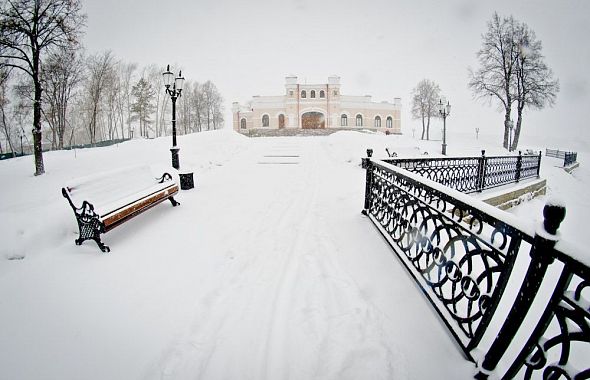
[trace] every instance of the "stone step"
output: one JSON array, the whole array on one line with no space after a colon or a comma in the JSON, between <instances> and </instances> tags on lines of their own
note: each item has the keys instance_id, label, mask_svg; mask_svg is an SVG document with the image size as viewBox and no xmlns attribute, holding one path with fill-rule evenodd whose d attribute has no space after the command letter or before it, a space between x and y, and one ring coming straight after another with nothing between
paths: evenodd
<instances>
[{"instance_id":1,"label":"stone step","mask_svg":"<svg viewBox=\"0 0 590 380\"><path fill-rule=\"evenodd\" d=\"M341 131L354 131L368 133L374 133L379 130L375 128L335 128L313 129L287 128L280 129L258 129L239 130L239 133L249 137L269 137L292 136L324 136Z\"/></svg>"}]
</instances>

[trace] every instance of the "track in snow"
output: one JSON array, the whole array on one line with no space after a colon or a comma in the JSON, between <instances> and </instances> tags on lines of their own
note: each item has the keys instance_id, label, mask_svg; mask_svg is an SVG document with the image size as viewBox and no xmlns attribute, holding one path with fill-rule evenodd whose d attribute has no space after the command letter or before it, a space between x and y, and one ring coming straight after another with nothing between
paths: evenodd
<instances>
[{"instance_id":1,"label":"track in snow","mask_svg":"<svg viewBox=\"0 0 590 380\"><path fill-rule=\"evenodd\" d=\"M386 246L374 233L372 244L360 244L358 236L347 233L349 227L342 225L342 220L364 223L365 228L372 228L360 215L363 183L347 192L348 180L332 176L343 170L327 154L319 140L293 138L270 144L268 140L254 140L252 149L219 172L216 180L227 183L245 173L247 180L232 184L208 199L208 203L223 203L210 206L212 210L223 210L233 233L218 241L218 252L227 256L227 262L199 289L192 322L163 353L157 367L147 378L172 379L375 379L408 378L406 358L402 347L397 346L392 327L396 324L373 301L369 291L360 286L351 271L350 262L341 261L354 255L368 255L358 247ZM327 213L335 202L341 206L342 214ZM360 193L351 200L342 194ZM354 167L347 165L346 170L358 174ZM405 278L408 288L412 287L411 279ZM387 262L395 259L387 254Z\"/></svg>"}]
</instances>

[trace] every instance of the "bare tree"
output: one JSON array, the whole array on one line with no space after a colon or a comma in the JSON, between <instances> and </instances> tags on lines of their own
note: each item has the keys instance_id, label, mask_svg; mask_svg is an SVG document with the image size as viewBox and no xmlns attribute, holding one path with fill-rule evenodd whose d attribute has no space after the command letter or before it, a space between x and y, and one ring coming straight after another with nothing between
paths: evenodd
<instances>
[{"instance_id":1,"label":"bare tree","mask_svg":"<svg viewBox=\"0 0 590 380\"><path fill-rule=\"evenodd\" d=\"M205 113L204 110L205 103L203 97L202 85L197 82L193 83L192 93L190 99L191 108L194 113L193 120L194 125L193 130L197 132L201 132L202 128L202 118Z\"/></svg>"},{"instance_id":2,"label":"bare tree","mask_svg":"<svg viewBox=\"0 0 590 380\"><path fill-rule=\"evenodd\" d=\"M19 69L31 78L34 88L33 119L33 132L35 163L35 175L40 175L44 173L44 166L42 152L41 123L42 85L41 81L42 71L41 63L44 56L54 48L73 46L78 40L87 17L81 13L81 2L77 0L6 0L0 4L0 66Z\"/></svg>"},{"instance_id":3,"label":"bare tree","mask_svg":"<svg viewBox=\"0 0 590 380\"><path fill-rule=\"evenodd\" d=\"M217 91L215 101L213 104L213 121L214 129L216 129L220 128L224 121L223 112L224 111L223 104L223 99L219 93Z\"/></svg>"},{"instance_id":4,"label":"bare tree","mask_svg":"<svg viewBox=\"0 0 590 380\"><path fill-rule=\"evenodd\" d=\"M182 96L177 100L178 104L177 112L178 130L182 130L184 135L192 132L191 127L192 110L191 109L192 85L191 81L185 81L183 87Z\"/></svg>"},{"instance_id":5,"label":"bare tree","mask_svg":"<svg viewBox=\"0 0 590 380\"><path fill-rule=\"evenodd\" d=\"M11 123L9 122L7 113L8 109L9 100L7 96L8 80L9 79L8 70L5 68L0 68L0 117L1 129L4 135L6 141L11 152L15 155L15 150L13 144L14 131L11 127Z\"/></svg>"},{"instance_id":6,"label":"bare tree","mask_svg":"<svg viewBox=\"0 0 590 380\"><path fill-rule=\"evenodd\" d=\"M119 121L121 129L121 137L125 139L124 127L127 126L127 137L130 137L131 125L131 108L132 98L131 91L134 73L137 69L137 63L129 63L119 62L118 66L119 90L117 98L119 114Z\"/></svg>"},{"instance_id":7,"label":"bare tree","mask_svg":"<svg viewBox=\"0 0 590 380\"><path fill-rule=\"evenodd\" d=\"M43 113L52 131L52 148L63 149L65 132L68 125L68 107L71 100L75 95L79 85L82 80L84 70L82 59L74 49L62 49L51 54L45 64L45 69L43 73L43 85L45 89L43 93L44 104Z\"/></svg>"},{"instance_id":8,"label":"bare tree","mask_svg":"<svg viewBox=\"0 0 590 380\"><path fill-rule=\"evenodd\" d=\"M422 133L421 138L423 141L426 132L426 139L429 140L429 130L431 118L439 116L437 104L438 104L440 97L440 88L434 81L427 79L422 79L412 91L412 102L411 111L413 119L421 119L422 123Z\"/></svg>"},{"instance_id":9,"label":"bare tree","mask_svg":"<svg viewBox=\"0 0 590 380\"><path fill-rule=\"evenodd\" d=\"M483 45L477 54L480 67L477 71L469 70L469 85L476 98L488 100L494 98L499 101L499 106L504 112L504 133L503 146L510 150L516 149L522 125L522 116L525 106L540 109L547 104L552 105L555 100L559 87L558 81L553 79L553 74L544 62L544 58L541 52L541 42L537 40L532 30L525 24L515 20L513 16L501 18L496 12L488 24L488 31L482 35ZM513 103L517 102L517 122L514 141L510 147L509 142L511 114Z\"/></svg>"},{"instance_id":10,"label":"bare tree","mask_svg":"<svg viewBox=\"0 0 590 380\"><path fill-rule=\"evenodd\" d=\"M96 136L98 129L98 124L100 115L102 98L111 78L114 67L114 60L112 52L108 51L103 53L94 55L89 58L87 63L88 69L88 77L86 86L87 96L87 109L90 115L87 126L88 135L92 144L96 143Z\"/></svg>"},{"instance_id":11,"label":"bare tree","mask_svg":"<svg viewBox=\"0 0 590 380\"><path fill-rule=\"evenodd\" d=\"M122 90L121 85L121 79L117 67L119 67L119 63L113 62L111 69L107 71L105 79L104 114L106 121L107 139L112 140L118 136L118 126L120 121L121 109L120 111L121 101L121 94Z\"/></svg>"},{"instance_id":12,"label":"bare tree","mask_svg":"<svg viewBox=\"0 0 590 380\"><path fill-rule=\"evenodd\" d=\"M535 33L529 28L527 24L523 23L518 27L514 41L518 49L518 58L516 64L516 86L517 108L517 121L512 142L512 146L509 149L513 151L517 148L521 130L523 112L524 108L543 109L546 105L553 106L559 89L559 81L553 78L553 71L545 64L542 52L542 45L541 41L536 39Z\"/></svg>"},{"instance_id":13,"label":"bare tree","mask_svg":"<svg viewBox=\"0 0 590 380\"><path fill-rule=\"evenodd\" d=\"M144 71L143 77L150 85L154 92L154 107L152 112L155 112L154 123L155 135L158 137L166 134L163 126L166 100L170 97L165 94L163 81L162 70L159 66L152 64L145 68Z\"/></svg>"},{"instance_id":14,"label":"bare tree","mask_svg":"<svg viewBox=\"0 0 590 380\"><path fill-rule=\"evenodd\" d=\"M494 97L498 100L500 108L504 110L504 132L503 147L508 148L509 127L511 110L514 100L513 83L518 50L513 42L513 38L516 28L516 20L511 16L507 18L502 18L495 12L491 21L487 23L488 31L482 35L483 46L477 53L479 68L476 72L469 68L469 86L473 92L475 97L487 101Z\"/></svg>"}]
</instances>

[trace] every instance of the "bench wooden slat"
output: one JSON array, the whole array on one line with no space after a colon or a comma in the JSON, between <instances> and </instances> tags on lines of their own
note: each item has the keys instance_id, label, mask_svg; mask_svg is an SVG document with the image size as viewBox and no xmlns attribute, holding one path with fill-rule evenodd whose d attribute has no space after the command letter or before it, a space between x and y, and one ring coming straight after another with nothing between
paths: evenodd
<instances>
[{"instance_id":1,"label":"bench wooden slat","mask_svg":"<svg viewBox=\"0 0 590 380\"><path fill-rule=\"evenodd\" d=\"M111 212L103 217L102 219L105 226L105 232L109 231L123 222L129 219L166 200L170 197L178 193L178 186L175 184L168 188L155 193L143 199Z\"/></svg>"}]
</instances>

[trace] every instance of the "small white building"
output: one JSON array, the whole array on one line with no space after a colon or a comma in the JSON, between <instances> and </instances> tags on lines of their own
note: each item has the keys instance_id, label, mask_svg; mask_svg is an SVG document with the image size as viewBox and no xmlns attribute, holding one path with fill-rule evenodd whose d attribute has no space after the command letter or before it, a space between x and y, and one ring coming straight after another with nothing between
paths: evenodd
<instances>
[{"instance_id":1,"label":"small white building","mask_svg":"<svg viewBox=\"0 0 590 380\"><path fill-rule=\"evenodd\" d=\"M330 76L327 83L321 84L299 84L296 76L286 76L285 94L277 96L254 96L247 106L234 102L232 107L233 117L233 129L244 134L253 129L320 129L333 128L356 129L370 129L397 134L401 134L401 98L394 98L394 102L373 102L370 95L359 96L342 95L340 91L340 76Z\"/></svg>"}]
</instances>

